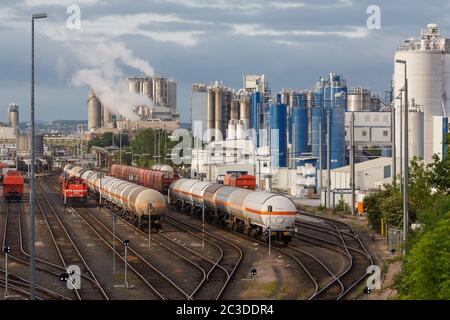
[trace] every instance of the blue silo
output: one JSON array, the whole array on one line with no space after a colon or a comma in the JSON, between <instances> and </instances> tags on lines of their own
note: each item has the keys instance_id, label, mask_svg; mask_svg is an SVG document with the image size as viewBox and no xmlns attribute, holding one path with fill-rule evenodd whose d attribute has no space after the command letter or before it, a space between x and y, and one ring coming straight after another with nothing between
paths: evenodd
<instances>
[{"instance_id":1,"label":"blue silo","mask_svg":"<svg viewBox=\"0 0 450 320\"><path fill-rule=\"evenodd\" d=\"M292 155L296 158L300 157L302 153L308 152L308 111L306 107L306 103L304 95L300 95L299 100L298 106L292 108ZM298 163L295 160L294 163Z\"/></svg>"},{"instance_id":2,"label":"blue silo","mask_svg":"<svg viewBox=\"0 0 450 320\"><path fill-rule=\"evenodd\" d=\"M319 159L320 151L322 149L322 168L324 168L326 163L326 142L325 138L326 128L326 117L322 114L324 114L323 101L323 97L324 87L319 86L314 90L313 95L311 113L311 148L312 156ZM321 147L319 145L321 135ZM320 129L320 125L321 123L321 131Z\"/></svg>"},{"instance_id":3,"label":"blue silo","mask_svg":"<svg viewBox=\"0 0 450 320\"><path fill-rule=\"evenodd\" d=\"M286 104L282 104L277 94L277 100L276 104L269 104L270 124L270 141L271 163L273 167L286 167L287 163L287 108Z\"/></svg>"},{"instance_id":4,"label":"blue silo","mask_svg":"<svg viewBox=\"0 0 450 320\"><path fill-rule=\"evenodd\" d=\"M345 135L345 110L343 106L339 105L335 105L329 112L330 120L330 168L332 169L341 167L345 165L346 152Z\"/></svg>"}]
</instances>

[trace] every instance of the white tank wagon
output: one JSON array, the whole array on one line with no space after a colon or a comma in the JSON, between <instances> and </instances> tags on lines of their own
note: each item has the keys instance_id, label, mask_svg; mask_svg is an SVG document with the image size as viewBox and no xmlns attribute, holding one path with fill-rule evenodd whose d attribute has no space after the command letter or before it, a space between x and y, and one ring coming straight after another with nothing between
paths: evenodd
<instances>
[{"instance_id":1,"label":"white tank wagon","mask_svg":"<svg viewBox=\"0 0 450 320\"><path fill-rule=\"evenodd\" d=\"M227 186L209 182L205 182L193 179L181 179L172 183L169 189L169 201L172 206L182 209L201 214L204 207L206 219L214 220L221 225L226 225L234 230L242 232L254 237L268 240L269 234L272 234L272 239L282 241L288 243L292 238L297 210L292 200L282 195L271 193Z\"/></svg>"},{"instance_id":2,"label":"white tank wagon","mask_svg":"<svg viewBox=\"0 0 450 320\"><path fill-rule=\"evenodd\" d=\"M91 194L95 194L94 198L97 199L100 193L104 205L116 212L121 216L132 223L139 228L149 223L156 229L161 229L161 217L165 210L166 206L165 198L162 194L155 190L143 187L139 185L122 180L109 176L105 176L99 177L98 172L84 169L80 167L67 168L66 174L70 174L79 177L85 181ZM149 213L149 204L151 204L152 209Z\"/></svg>"}]
</instances>

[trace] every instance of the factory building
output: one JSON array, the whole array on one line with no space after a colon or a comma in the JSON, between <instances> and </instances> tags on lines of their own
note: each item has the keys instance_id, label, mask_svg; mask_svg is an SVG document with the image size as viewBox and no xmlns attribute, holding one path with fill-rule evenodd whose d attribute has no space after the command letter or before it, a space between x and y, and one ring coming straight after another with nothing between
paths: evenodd
<instances>
[{"instance_id":1,"label":"factory building","mask_svg":"<svg viewBox=\"0 0 450 320\"><path fill-rule=\"evenodd\" d=\"M434 142L442 140L442 117L448 117L450 110L448 98L450 94L450 40L442 37L436 24L428 24L426 28L422 31L419 39L411 38L407 40L397 49L394 59L393 95L399 99L394 99L396 115L396 138L396 146L400 145L400 140L404 132L401 131L401 114L404 114L405 98L404 90L405 65L394 61L399 60L406 60L406 76L408 80L408 105L414 108L412 101L423 108L423 124L420 115L415 114L412 123L413 129L409 129L409 141L413 141L419 148L409 148L409 157L418 156L428 162L432 160L433 154L442 152L442 147ZM423 127L423 139L419 136L413 136L417 127ZM396 148L398 162L400 157L400 148ZM417 111L409 109L413 114ZM423 154L420 153L423 147Z\"/></svg>"}]
</instances>

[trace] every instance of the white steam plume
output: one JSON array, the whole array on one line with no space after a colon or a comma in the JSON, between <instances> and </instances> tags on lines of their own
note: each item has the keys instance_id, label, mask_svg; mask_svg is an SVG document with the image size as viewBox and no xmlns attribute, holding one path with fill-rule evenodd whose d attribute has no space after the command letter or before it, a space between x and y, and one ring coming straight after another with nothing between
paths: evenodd
<instances>
[{"instance_id":1,"label":"white steam plume","mask_svg":"<svg viewBox=\"0 0 450 320\"><path fill-rule=\"evenodd\" d=\"M75 55L76 59L82 68L73 75L72 82L75 86L87 85L91 87L104 106L109 109L112 114L119 114L129 119L136 119L139 117L131 110L136 106L143 106L153 107L153 103L148 97L134 93L129 91L127 77L122 71L118 62L137 70L147 76L154 76L154 70L146 61L134 56L133 52L122 43L112 42L95 43L70 45L71 50Z\"/></svg>"}]
</instances>

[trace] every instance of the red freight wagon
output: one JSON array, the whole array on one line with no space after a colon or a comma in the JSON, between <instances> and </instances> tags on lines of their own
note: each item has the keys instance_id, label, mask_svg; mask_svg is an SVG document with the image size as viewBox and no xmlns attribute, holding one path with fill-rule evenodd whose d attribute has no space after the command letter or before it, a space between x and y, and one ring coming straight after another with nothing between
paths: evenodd
<instances>
[{"instance_id":1,"label":"red freight wagon","mask_svg":"<svg viewBox=\"0 0 450 320\"><path fill-rule=\"evenodd\" d=\"M154 189L162 193L166 194L171 183L179 178L178 174L168 165L155 165L150 169L146 169L129 166L121 165L117 165L115 164L111 166L110 173L113 177L131 182L142 185L149 188Z\"/></svg>"},{"instance_id":2,"label":"red freight wagon","mask_svg":"<svg viewBox=\"0 0 450 320\"><path fill-rule=\"evenodd\" d=\"M5 198L8 202L13 201L20 201L23 195L24 180L21 174L15 170L10 170L4 175L3 180L3 193Z\"/></svg>"}]
</instances>

